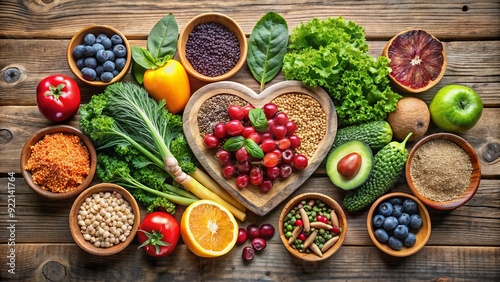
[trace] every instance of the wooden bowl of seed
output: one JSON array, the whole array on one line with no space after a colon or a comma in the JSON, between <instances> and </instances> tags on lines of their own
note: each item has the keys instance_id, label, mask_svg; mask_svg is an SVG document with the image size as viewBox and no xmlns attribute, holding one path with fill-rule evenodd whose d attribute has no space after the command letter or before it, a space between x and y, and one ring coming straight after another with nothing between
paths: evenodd
<instances>
[{"instance_id":1,"label":"wooden bowl of seed","mask_svg":"<svg viewBox=\"0 0 500 282\"><path fill-rule=\"evenodd\" d=\"M69 224L72 237L78 246L85 251L96 256L108 256L118 253L127 247L133 240L140 224L140 209L134 197L124 188L118 185L109 183L101 183L90 187L78 196L74 202L70 211L69 220Z\"/></svg>"},{"instance_id":2,"label":"wooden bowl of seed","mask_svg":"<svg viewBox=\"0 0 500 282\"><path fill-rule=\"evenodd\" d=\"M437 210L453 210L467 203L475 194L479 186L481 178L481 171L479 159L473 147L465 140L461 137L457 135L449 133L435 133L420 140L411 150L409 156L405 169L407 182L413 194L426 205Z\"/></svg>"},{"instance_id":3,"label":"wooden bowl of seed","mask_svg":"<svg viewBox=\"0 0 500 282\"><path fill-rule=\"evenodd\" d=\"M207 82L211 82L227 80L239 71L246 61L248 45L246 35L236 21L226 15L219 13L205 13L192 18L186 25L179 34L178 49L179 60L189 74L195 78Z\"/></svg>"},{"instance_id":4,"label":"wooden bowl of seed","mask_svg":"<svg viewBox=\"0 0 500 282\"><path fill-rule=\"evenodd\" d=\"M305 193L294 197L286 204L281 213L279 220L279 231L280 237L286 249L295 257L301 260L310 262L321 261L327 259L337 252L342 245L347 233L347 220L344 212L339 204L331 198L323 194L317 193Z\"/></svg>"}]
</instances>

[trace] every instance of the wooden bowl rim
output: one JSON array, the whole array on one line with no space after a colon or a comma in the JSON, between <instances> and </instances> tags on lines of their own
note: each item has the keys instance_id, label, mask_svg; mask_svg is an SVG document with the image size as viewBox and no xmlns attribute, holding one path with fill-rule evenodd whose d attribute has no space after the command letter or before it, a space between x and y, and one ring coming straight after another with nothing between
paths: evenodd
<instances>
[{"instance_id":1,"label":"wooden bowl rim","mask_svg":"<svg viewBox=\"0 0 500 282\"><path fill-rule=\"evenodd\" d=\"M52 125L44 128L32 134L25 144L22 150L20 162L21 170L22 175L29 187L43 197L54 200L59 200L71 198L79 194L89 186L93 179L96 171L97 163L97 155L96 150L90 138L77 128L67 125ZM45 190L38 185L33 183L32 174L24 169L25 166L31 155L31 146L32 146L46 135L59 132L68 133L77 135L84 143L89 151L90 165L89 173L84 182L77 188L71 191L64 193L57 193Z\"/></svg>"},{"instance_id":2,"label":"wooden bowl rim","mask_svg":"<svg viewBox=\"0 0 500 282\"><path fill-rule=\"evenodd\" d=\"M127 74L131 66L132 55L132 51L128 40L123 33L122 33L117 29L111 26L105 25L90 25L78 31L71 39L68 45L66 52L66 59L69 67L72 73L81 81L89 85L103 87L122 80ZM104 33L110 36L110 34L115 33L119 35L122 39L125 46L127 48L126 63L124 67L117 76L116 76L109 82L95 81L91 81L84 79L81 73L76 64L76 60L74 59L72 54L73 50L76 45L81 44L86 33L90 32L95 33L100 32Z\"/></svg>"},{"instance_id":3,"label":"wooden bowl rim","mask_svg":"<svg viewBox=\"0 0 500 282\"><path fill-rule=\"evenodd\" d=\"M204 13L196 16L187 23L179 34L178 45L178 55L181 63L190 75L202 81L209 82L213 82L227 80L239 71L244 64L245 64L248 50L248 45L246 35L238 23L230 17L221 13ZM226 28L234 33L238 40L240 45L240 58L234 67L226 73L220 76L212 77L204 75L196 71L186 57L185 48L186 43L191 32L198 24L213 22L224 25Z\"/></svg>"},{"instance_id":4,"label":"wooden bowl rim","mask_svg":"<svg viewBox=\"0 0 500 282\"><path fill-rule=\"evenodd\" d=\"M393 193L386 194L376 200L371 206L368 212L366 221L367 231L372 241L380 250L389 255L396 257L406 257L414 254L421 250L425 246L428 241L430 237L432 225L429 213L425 205L416 197L408 193L400 192L391 192ZM398 251L392 249L386 244L380 243L376 238L374 234L373 226L372 221L373 215L375 211L379 204L386 200L395 197L401 197L408 198L414 200L417 204L419 208L419 213L423 221L423 225L417 233L423 232L423 240L418 240L417 237L417 242L414 246L409 248L403 245L403 249ZM426 229L422 230L423 226L426 225Z\"/></svg>"},{"instance_id":5,"label":"wooden bowl rim","mask_svg":"<svg viewBox=\"0 0 500 282\"><path fill-rule=\"evenodd\" d=\"M348 229L347 218L340 204L332 198L324 194L318 193L304 193L296 196L287 202L281 212L278 225L279 235L283 243L283 244L290 254L299 259L310 262L322 261L327 259L334 255L341 247L346 236ZM283 226L284 219L290 210L301 201L307 199L314 199L322 201L329 206L334 209L339 219L339 224L342 229L338 242L323 254L323 258L313 253L308 254L306 253L300 253L293 249L288 243L288 239L286 238Z\"/></svg>"},{"instance_id":6,"label":"wooden bowl rim","mask_svg":"<svg viewBox=\"0 0 500 282\"><path fill-rule=\"evenodd\" d=\"M426 205L437 210L453 210L467 203L476 193L481 181L481 169L479 159L473 147L463 138L455 134L444 132L440 132L429 135L418 141L413 147L408 157L405 167L406 181L413 194ZM443 202L435 201L424 197L415 187L412 180L410 169L412 159L417 150L424 144L433 140L447 140L453 142L463 149L469 156L473 168L469 185L461 196L449 201Z\"/></svg>"},{"instance_id":7,"label":"wooden bowl rim","mask_svg":"<svg viewBox=\"0 0 500 282\"><path fill-rule=\"evenodd\" d=\"M72 237L77 245L83 250L91 254L99 256L107 256L115 254L126 248L134 239L139 227L141 219L140 214L140 210L137 202L130 192L121 186L111 183L99 183L92 186L79 195L72 205L69 215L69 225ZM131 206L134 214L134 224L129 235L125 241L111 247L105 248L100 248L96 247L91 243L85 240L81 234L77 218L80 207L85 199L95 193L104 192L112 192L114 191L120 193Z\"/></svg>"}]
</instances>

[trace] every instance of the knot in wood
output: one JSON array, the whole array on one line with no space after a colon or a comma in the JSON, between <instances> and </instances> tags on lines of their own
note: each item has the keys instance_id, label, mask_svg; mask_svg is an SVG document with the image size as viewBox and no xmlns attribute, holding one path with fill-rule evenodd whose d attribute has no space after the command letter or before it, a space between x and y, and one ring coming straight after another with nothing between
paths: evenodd
<instances>
[{"instance_id":1,"label":"knot in wood","mask_svg":"<svg viewBox=\"0 0 500 282\"><path fill-rule=\"evenodd\" d=\"M14 83L18 81L21 77L21 72L19 68L15 67L10 67L3 71L3 77L2 75L3 80L7 83Z\"/></svg>"},{"instance_id":2,"label":"knot in wood","mask_svg":"<svg viewBox=\"0 0 500 282\"><path fill-rule=\"evenodd\" d=\"M43 275L47 280L52 281L63 281L67 280L66 266L56 261L49 261L43 265L42 272Z\"/></svg>"},{"instance_id":3,"label":"knot in wood","mask_svg":"<svg viewBox=\"0 0 500 282\"><path fill-rule=\"evenodd\" d=\"M483 153L483 158L488 162L492 162L498 158L500 157L500 143L496 142L494 142L486 145L486 147Z\"/></svg>"},{"instance_id":4,"label":"knot in wood","mask_svg":"<svg viewBox=\"0 0 500 282\"><path fill-rule=\"evenodd\" d=\"M4 145L10 143L12 141L13 137L13 135L11 131L7 129L0 129L0 145Z\"/></svg>"}]
</instances>

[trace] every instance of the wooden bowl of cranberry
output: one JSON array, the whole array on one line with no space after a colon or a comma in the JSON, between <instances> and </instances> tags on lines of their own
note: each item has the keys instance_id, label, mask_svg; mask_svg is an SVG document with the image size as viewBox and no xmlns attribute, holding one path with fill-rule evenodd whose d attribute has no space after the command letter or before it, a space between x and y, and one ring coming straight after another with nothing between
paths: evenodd
<instances>
[{"instance_id":1,"label":"wooden bowl of cranberry","mask_svg":"<svg viewBox=\"0 0 500 282\"><path fill-rule=\"evenodd\" d=\"M205 13L197 16L189 21L180 33L178 43L178 50L179 60L189 74L194 77L202 81L209 82L221 81L226 80L236 74L246 61L247 53L247 42L246 35L238 24L231 18L223 14L217 13Z\"/></svg>"},{"instance_id":2,"label":"wooden bowl of cranberry","mask_svg":"<svg viewBox=\"0 0 500 282\"><path fill-rule=\"evenodd\" d=\"M280 237L286 249L295 257L302 260L310 262L321 261L330 257L338 251L342 245L347 233L347 220L344 212L339 204L330 197L319 193L305 193L294 197L286 204L281 213L279 220L279 231Z\"/></svg>"},{"instance_id":3,"label":"wooden bowl of cranberry","mask_svg":"<svg viewBox=\"0 0 500 282\"><path fill-rule=\"evenodd\" d=\"M472 146L460 136L450 133L436 133L428 136L417 142L410 152L409 156L405 169L407 182L413 194L427 206L439 210L453 210L467 203L475 194L479 186L481 178L480 162L476 153Z\"/></svg>"}]
</instances>

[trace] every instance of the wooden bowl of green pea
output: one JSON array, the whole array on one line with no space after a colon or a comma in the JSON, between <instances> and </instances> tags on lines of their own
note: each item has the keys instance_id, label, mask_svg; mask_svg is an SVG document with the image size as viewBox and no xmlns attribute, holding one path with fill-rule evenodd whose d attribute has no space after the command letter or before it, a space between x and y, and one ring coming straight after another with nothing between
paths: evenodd
<instances>
[{"instance_id":1,"label":"wooden bowl of green pea","mask_svg":"<svg viewBox=\"0 0 500 282\"><path fill-rule=\"evenodd\" d=\"M342 245L347 233L347 220L344 212L341 206L332 198L323 194L317 193L305 193L294 197L287 203L280 214L279 223L279 231L280 237L286 249L295 257L302 260L310 262L321 261L327 259L337 252Z\"/></svg>"}]
</instances>

